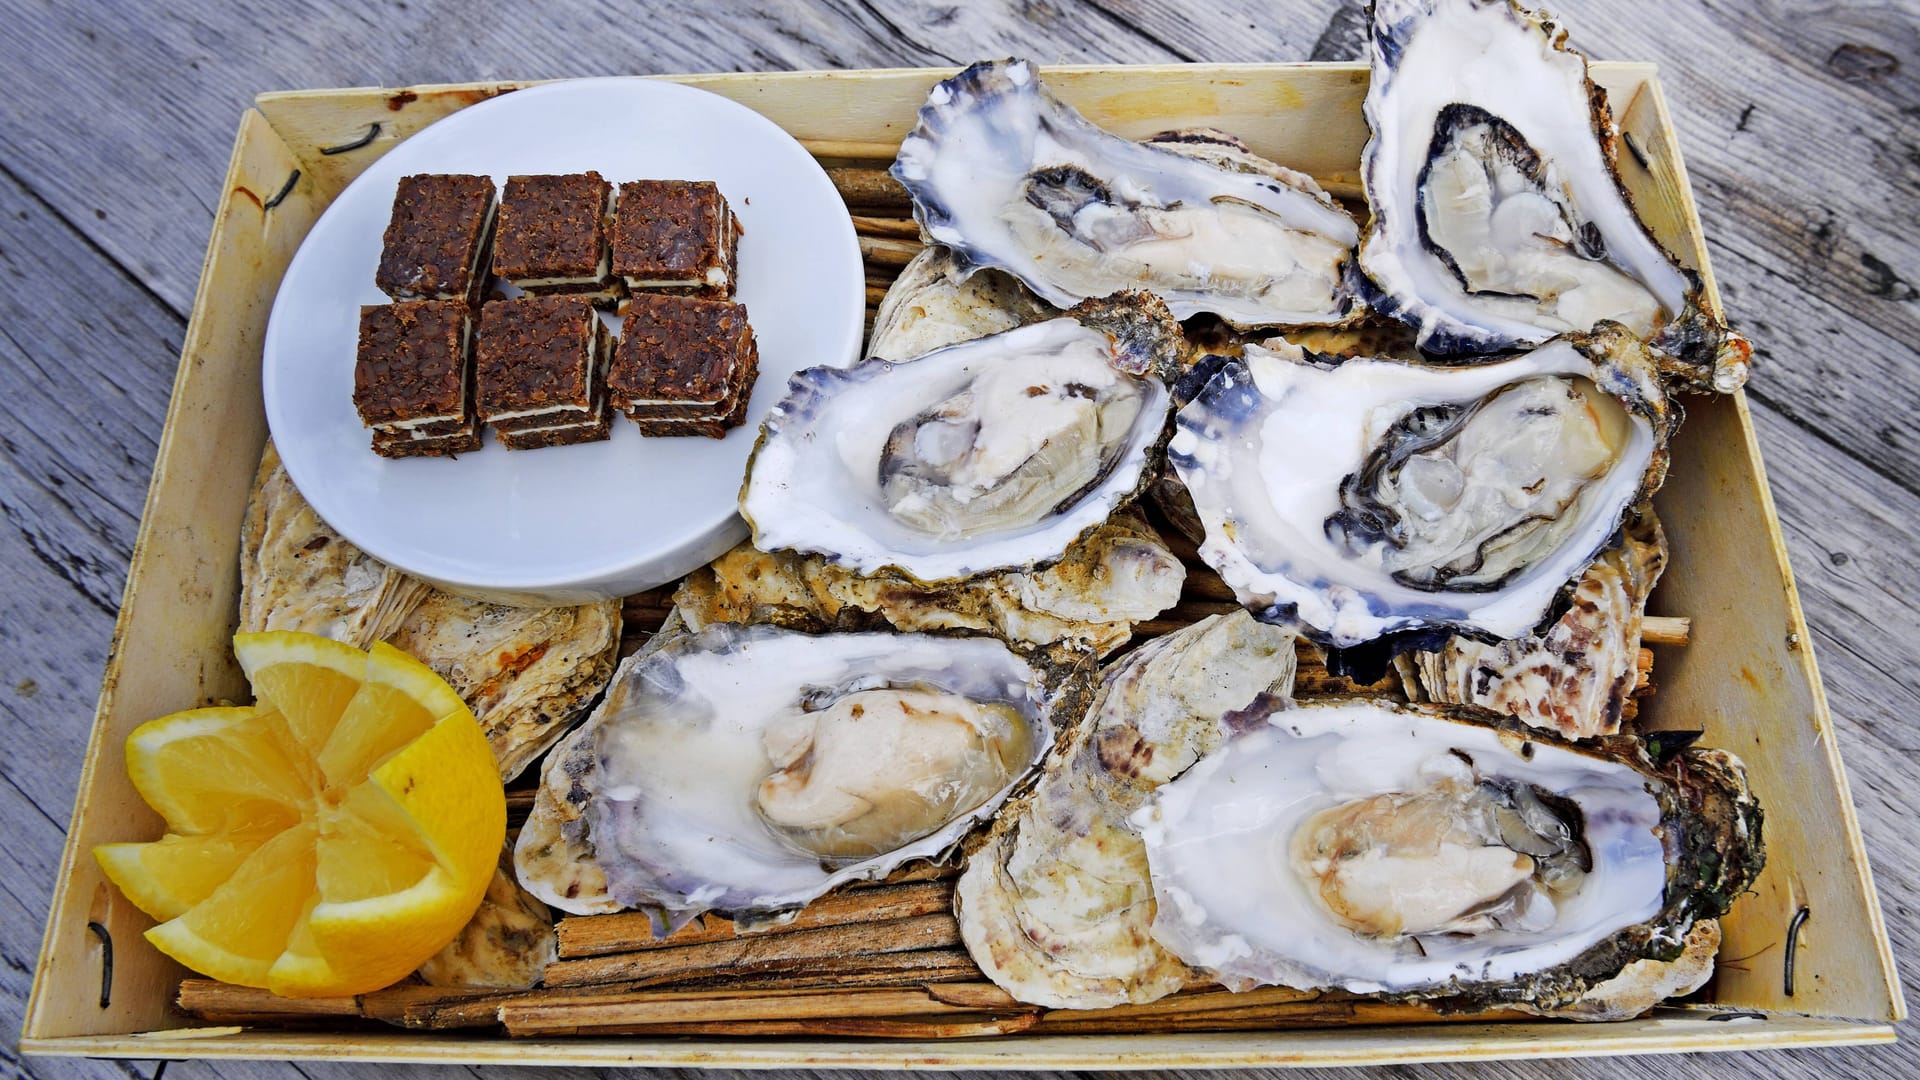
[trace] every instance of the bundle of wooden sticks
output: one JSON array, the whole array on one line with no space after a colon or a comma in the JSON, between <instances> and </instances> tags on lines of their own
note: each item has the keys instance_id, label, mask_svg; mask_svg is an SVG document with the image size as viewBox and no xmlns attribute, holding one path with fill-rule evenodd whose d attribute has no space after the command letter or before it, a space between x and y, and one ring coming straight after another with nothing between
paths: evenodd
<instances>
[{"instance_id":1,"label":"bundle of wooden sticks","mask_svg":"<svg viewBox=\"0 0 1920 1080\"><path fill-rule=\"evenodd\" d=\"M538 989L508 992L407 983L358 997L298 1000L205 979L188 979L179 987L179 1008L214 1023L280 1026L391 1025L414 1029L498 1029L520 1037L574 1035L883 1037L917 1039L1039 1033L1199 1032L1522 1018L1500 1011L1456 1019L1424 1007L1356 999L1349 995L1270 988L1235 994L1206 982L1154 1003L1085 1011L1049 1009L1018 1002L988 981L962 947L952 899L959 866L921 864L878 883L850 886L820 899L781 925L744 929L722 917L705 915L668 937L655 940L649 918L637 913L565 918L557 925L558 955ZM868 321L893 280L922 247L906 194L883 170L895 147L812 143L851 211L866 266ZM1178 605L1135 629L1136 643L1238 608L1230 590L1176 531L1161 531L1188 571ZM1399 691L1395 676L1367 686L1328 674L1317 646L1301 644L1295 695ZM672 605L673 585L626 598L624 652L635 650L661 625ZM1687 644L1688 619L1649 616L1643 626L1643 646ZM1653 651L1640 649L1636 699L1652 692ZM525 817L533 792L509 791L509 810L516 823Z\"/></svg>"}]
</instances>

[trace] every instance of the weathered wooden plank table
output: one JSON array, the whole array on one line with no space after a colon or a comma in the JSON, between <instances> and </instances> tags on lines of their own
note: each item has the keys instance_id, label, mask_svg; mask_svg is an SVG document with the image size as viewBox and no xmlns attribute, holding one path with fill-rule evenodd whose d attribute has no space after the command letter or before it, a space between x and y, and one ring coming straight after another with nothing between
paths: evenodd
<instances>
[{"instance_id":1,"label":"weathered wooden plank table","mask_svg":"<svg viewBox=\"0 0 1920 1080\"><path fill-rule=\"evenodd\" d=\"M545 5L512 14L440 0L208 1L170 13L161 4L0 0L0 592L1 707L9 748L0 758L0 1033L0 1068L17 1075L155 1075L154 1064L19 1060L13 1050L99 679L234 124L256 90L637 73L955 64L1015 52L1043 63L1346 59L1359 56L1365 13L1355 0L1062 0L925 5L884 0ZM1660 63L1731 315L1759 345L1751 398L1897 952L1909 968L1920 945L1920 855L1909 806L1920 783L1920 695L1908 673L1920 670L1920 426L1920 240L1920 11L1911 0L1871 3L1567 0L1555 6L1591 56ZM1801 1053L1394 1070L1420 1076L1920 1075L1920 1052L1903 1045ZM179 1063L170 1076L349 1076L350 1067Z\"/></svg>"}]
</instances>

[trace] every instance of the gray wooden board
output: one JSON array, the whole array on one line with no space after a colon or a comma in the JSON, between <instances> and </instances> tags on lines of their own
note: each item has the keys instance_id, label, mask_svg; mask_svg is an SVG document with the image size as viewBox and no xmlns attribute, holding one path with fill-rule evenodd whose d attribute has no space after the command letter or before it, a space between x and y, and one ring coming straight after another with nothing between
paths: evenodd
<instances>
[{"instance_id":1,"label":"gray wooden board","mask_svg":"<svg viewBox=\"0 0 1920 1080\"><path fill-rule=\"evenodd\" d=\"M183 329L235 123L254 92L267 89L658 72L953 64L1016 53L1046 62L1353 59L1364 35L1360 7L1341 0L1090 0L934 5L879 1L539 5L510 14L442 0L159 4L0 0L0 395L0 647L10 659L0 695L11 750L0 761L0 816L11 840L0 853L0 1030L17 1032L92 706ZM1565 1L1552 5L1594 57L1658 61L1729 308L1761 350L1751 397L1897 953L1909 969L1920 954L1920 849L1908 825L1920 743L1920 620L1912 601L1920 595L1920 439L1909 419L1920 412L1920 241L1920 11L1911 3ZM1780 1054L1394 1069L1401 1076L1743 1076L1783 1070L1811 1076L1920 1075L1920 1052L1903 1045ZM222 1062L174 1064L171 1077L345 1077L366 1071L347 1066ZM22 1060L0 1046L0 1073L46 1076L151 1075L154 1066ZM382 1075L456 1075L458 1071L400 1067Z\"/></svg>"}]
</instances>

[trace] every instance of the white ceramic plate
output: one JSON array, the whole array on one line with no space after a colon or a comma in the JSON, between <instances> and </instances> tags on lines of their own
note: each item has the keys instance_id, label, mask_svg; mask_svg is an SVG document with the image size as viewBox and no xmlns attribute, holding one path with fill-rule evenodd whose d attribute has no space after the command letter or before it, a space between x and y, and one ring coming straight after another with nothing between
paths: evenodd
<instances>
[{"instance_id":1,"label":"white ceramic plate","mask_svg":"<svg viewBox=\"0 0 1920 1080\"><path fill-rule=\"evenodd\" d=\"M507 602L560 603L623 595L669 582L707 562L747 535L735 509L738 490L761 420L800 368L851 363L860 345L864 306L863 267L848 212L822 169L790 135L756 112L717 95L671 83L609 77L522 89L466 108L403 141L351 184L316 223L289 266L270 317L264 348L263 387L270 430L292 479L324 521L376 558L452 590ZM643 438L634 424L615 413L609 442L510 452L488 435L481 450L458 458L385 459L375 454L351 401L359 306L388 302L372 281L398 180L413 173L489 174L501 185L509 174L572 173L591 169L616 183L637 178L714 180L742 223L736 299L746 306L759 345L760 371L745 424L718 441L701 437Z\"/></svg>"}]
</instances>

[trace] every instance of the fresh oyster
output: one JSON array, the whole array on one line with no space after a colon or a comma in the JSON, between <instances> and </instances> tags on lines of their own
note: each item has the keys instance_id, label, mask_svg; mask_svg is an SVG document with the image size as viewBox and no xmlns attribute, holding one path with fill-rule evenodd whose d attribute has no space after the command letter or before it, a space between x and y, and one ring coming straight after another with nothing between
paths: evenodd
<instances>
[{"instance_id":1,"label":"fresh oyster","mask_svg":"<svg viewBox=\"0 0 1920 1080\"><path fill-rule=\"evenodd\" d=\"M431 986L512 989L528 989L540 984L546 965L557 959L557 941L550 907L523 889L514 879L511 846L503 848L499 866L476 912L453 940L418 970L419 977Z\"/></svg>"},{"instance_id":2,"label":"fresh oyster","mask_svg":"<svg viewBox=\"0 0 1920 1080\"><path fill-rule=\"evenodd\" d=\"M1126 821L1155 788L1225 741L1229 732L1222 718L1266 693L1287 694L1292 684L1296 655L1293 634L1238 613L1214 616L1148 643L1106 669L1088 717L1027 798L1003 811L989 840L970 856L956 891L956 908L965 945L987 976L1018 999L1051 1007L1091 1008L1150 1001L1182 988L1192 973L1150 937L1154 903L1143 846Z\"/></svg>"},{"instance_id":3,"label":"fresh oyster","mask_svg":"<svg viewBox=\"0 0 1920 1080\"><path fill-rule=\"evenodd\" d=\"M676 607L695 631L717 622L748 624L767 623L808 631L876 629L887 626L904 631L964 630L989 633L1008 641L1037 647L1065 643L1086 647L1103 656L1130 640L1134 624L1159 614L1178 602L1186 569L1139 512L1126 509L1072 545L1061 560L1042 570L1000 572L958 583L928 586L888 572L860 575L815 556L762 552L744 543L687 577L673 596Z\"/></svg>"},{"instance_id":4,"label":"fresh oyster","mask_svg":"<svg viewBox=\"0 0 1920 1080\"><path fill-rule=\"evenodd\" d=\"M1241 734L1156 793L1132 819L1143 837L1158 907L1152 933L1160 945L1234 989L1271 984L1434 1001L1442 1009L1471 1010L1517 1003L1544 1010L1570 1005L1638 960L1670 961L1680 956L1696 920L1717 918L1752 881L1762 864L1760 817L1738 762L1720 751L1689 749L1656 766L1631 739L1584 747L1535 733L1523 736L1477 709L1451 713L1364 700L1290 706L1272 698L1236 718Z\"/></svg>"},{"instance_id":5,"label":"fresh oyster","mask_svg":"<svg viewBox=\"0 0 1920 1080\"><path fill-rule=\"evenodd\" d=\"M891 171L914 199L915 215L929 241L948 246L964 266L1003 268L1060 308L1122 289L1149 289L1163 298L1179 319L1208 311L1237 326L1314 325L1346 322L1359 312L1349 270L1359 230L1351 217L1308 177L1260 158L1232 136L1216 132L1173 132L1160 142L1137 143L1102 130L1048 92L1028 61L1009 60L977 63L933 88Z\"/></svg>"},{"instance_id":6,"label":"fresh oyster","mask_svg":"<svg viewBox=\"0 0 1920 1080\"><path fill-rule=\"evenodd\" d=\"M1009 568L1026 569L1058 560L1077 538L1100 524L1141 490L1164 436L1171 398L1158 376L1180 369L1186 346L1164 305L1147 294L1125 293L1082 303L1065 316L937 350L906 363L868 360L849 369L813 368L794 375L786 398L768 414L739 499L757 548L816 553L864 574L892 569L922 582L952 581Z\"/></svg>"},{"instance_id":7,"label":"fresh oyster","mask_svg":"<svg viewBox=\"0 0 1920 1080\"><path fill-rule=\"evenodd\" d=\"M1364 108L1373 135L1363 154L1363 175L1374 218L1359 252L1359 265L1378 288L1371 306L1418 327L1420 347L1437 354L1485 354L1533 344L1612 320L1649 340L1670 369L1700 388L1731 392L1745 381L1752 347L1707 312L1697 275L1679 266L1639 220L1615 168L1618 134L1603 93L1589 80L1584 57L1565 48L1565 31L1511 0L1375 0L1372 12L1372 77Z\"/></svg>"},{"instance_id":8,"label":"fresh oyster","mask_svg":"<svg viewBox=\"0 0 1920 1080\"><path fill-rule=\"evenodd\" d=\"M511 780L559 738L605 685L613 669L622 627L619 600L550 608L511 607L449 594L369 557L322 522L293 485L270 441L263 455L242 535L239 625L242 630L301 630L360 646L384 639L415 656L444 677L475 713L495 753L503 779Z\"/></svg>"},{"instance_id":9,"label":"fresh oyster","mask_svg":"<svg viewBox=\"0 0 1920 1080\"><path fill-rule=\"evenodd\" d=\"M1476 705L1575 740L1617 733L1638 678L1637 657L1647 598L1666 565L1667 549L1664 534L1650 506L1642 506L1629 515L1619 538L1584 573L1573 588L1563 615L1537 632L1513 639L1489 643L1456 636L1436 650L1404 654L1395 661L1412 680L1408 696L1441 703Z\"/></svg>"},{"instance_id":10,"label":"fresh oyster","mask_svg":"<svg viewBox=\"0 0 1920 1080\"><path fill-rule=\"evenodd\" d=\"M998 270L986 269L969 273L947 248L931 245L914 257L889 287L876 311L867 349L867 356L901 363L953 344L1006 332L1028 323L1052 317L1058 314L1014 278Z\"/></svg>"},{"instance_id":11,"label":"fresh oyster","mask_svg":"<svg viewBox=\"0 0 1920 1080\"><path fill-rule=\"evenodd\" d=\"M336 532L319 517L291 481L270 439L263 450L241 534L239 624L240 631L290 630L317 634L362 648L390 635L431 590L431 586L372 558Z\"/></svg>"},{"instance_id":12,"label":"fresh oyster","mask_svg":"<svg viewBox=\"0 0 1920 1080\"><path fill-rule=\"evenodd\" d=\"M615 667L622 628L621 601L613 600L550 608L512 607L431 590L387 640L416 657L445 679L473 710L494 751L504 780L511 780L554 744L607 684Z\"/></svg>"},{"instance_id":13,"label":"fresh oyster","mask_svg":"<svg viewBox=\"0 0 1920 1080\"><path fill-rule=\"evenodd\" d=\"M1657 488L1664 477L1671 415L1654 366L1637 340L1616 325L1592 336L1561 339L1504 361L1467 367L1434 367L1361 358L1325 367L1297 349L1248 345L1241 360L1228 361L1180 413L1168 454L1207 528L1200 554L1257 616L1300 626L1309 636L1340 651L1392 635L1385 647L1400 650L1456 633L1495 638L1519 637L1541 623L1558 593L1609 543L1627 509Z\"/></svg>"},{"instance_id":14,"label":"fresh oyster","mask_svg":"<svg viewBox=\"0 0 1920 1080\"><path fill-rule=\"evenodd\" d=\"M1055 704L1070 697L1048 674L991 639L904 634L807 635L778 628L719 625L699 633L667 635L623 665L602 705L543 778L542 798L516 849L516 868L529 890L565 910L581 914L627 906L648 911L664 931L708 910L766 918L798 907L843 882L880 877L909 860L941 856L995 808L1051 747ZM570 865L589 850L593 873Z\"/></svg>"}]
</instances>

